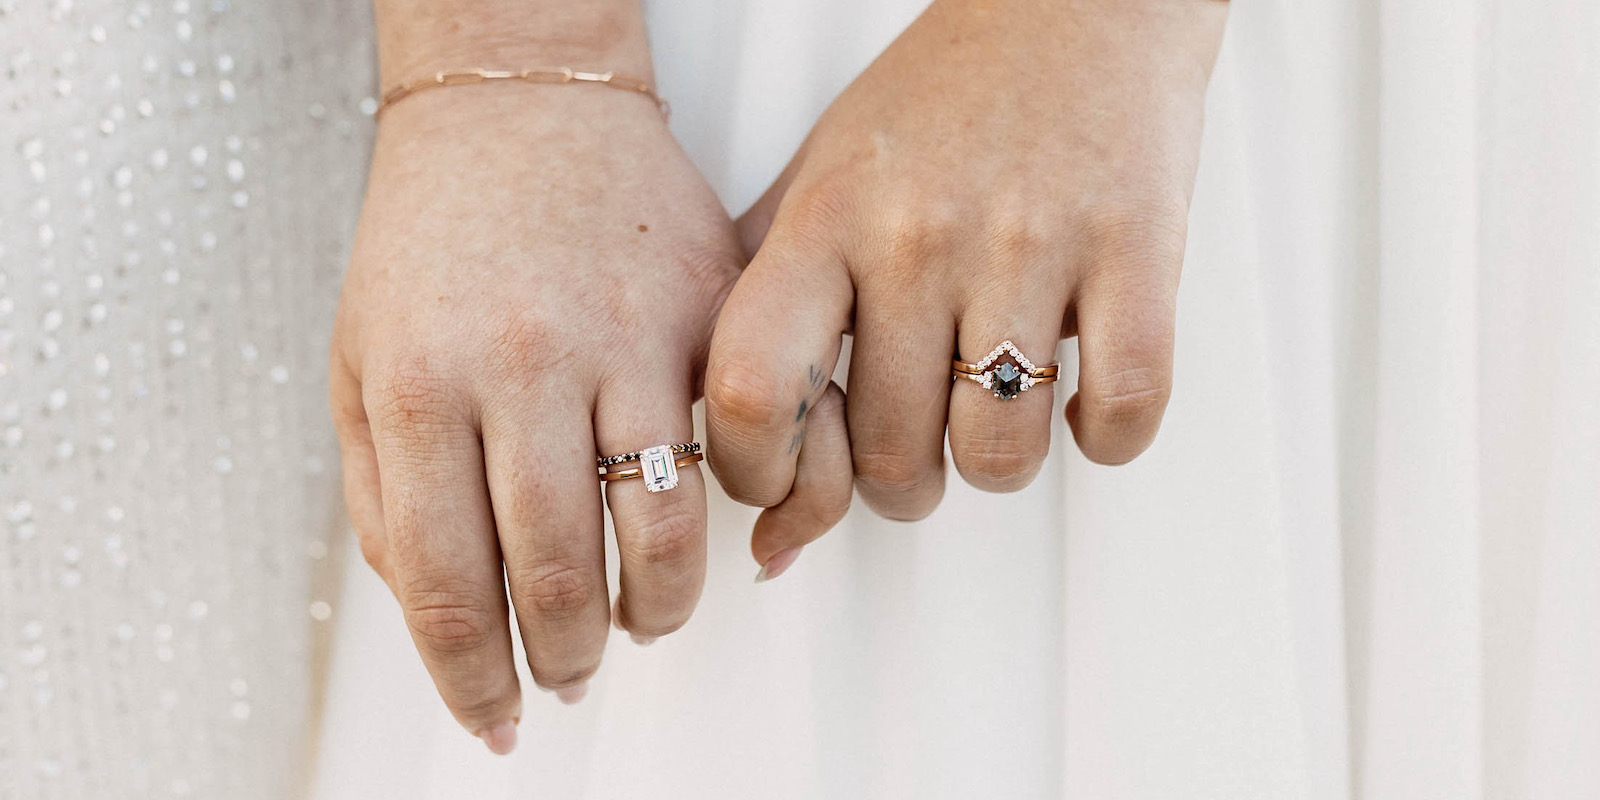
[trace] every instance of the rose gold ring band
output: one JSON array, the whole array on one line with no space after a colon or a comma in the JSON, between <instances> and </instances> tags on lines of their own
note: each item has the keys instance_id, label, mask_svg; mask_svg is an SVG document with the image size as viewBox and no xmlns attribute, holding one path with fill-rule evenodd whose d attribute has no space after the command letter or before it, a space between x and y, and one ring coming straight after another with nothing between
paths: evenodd
<instances>
[{"instance_id":1,"label":"rose gold ring band","mask_svg":"<svg viewBox=\"0 0 1600 800\"><path fill-rule=\"evenodd\" d=\"M643 477L643 471L638 468L630 469L612 472L601 471L598 477L603 482L617 481ZM673 462L675 467L680 467L690 464L699 462L704 459L704 453L696 452L678 458Z\"/></svg>"}]
</instances>

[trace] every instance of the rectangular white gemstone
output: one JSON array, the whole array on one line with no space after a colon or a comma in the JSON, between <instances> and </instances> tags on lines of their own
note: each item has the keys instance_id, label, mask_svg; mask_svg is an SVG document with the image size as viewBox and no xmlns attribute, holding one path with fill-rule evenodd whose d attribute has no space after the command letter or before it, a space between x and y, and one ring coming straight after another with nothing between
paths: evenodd
<instances>
[{"instance_id":1,"label":"rectangular white gemstone","mask_svg":"<svg viewBox=\"0 0 1600 800\"><path fill-rule=\"evenodd\" d=\"M640 451L641 474L647 490L652 493L674 489L678 484L678 477L674 458L670 446L660 445Z\"/></svg>"}]
</instances>

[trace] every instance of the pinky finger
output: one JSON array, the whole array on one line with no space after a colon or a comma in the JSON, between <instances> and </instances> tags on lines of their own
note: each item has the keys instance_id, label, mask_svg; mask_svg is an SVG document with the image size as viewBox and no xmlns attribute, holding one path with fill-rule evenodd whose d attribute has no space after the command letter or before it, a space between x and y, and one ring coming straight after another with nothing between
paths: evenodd
<instances>
[{"instance_id":1,"label":"pinky finger","mask_svg":"<svg viewBox=\"0 0 1600 800\"><path fill-rule=\"evenodd\" d=\"M339 442L346 509L358 540L363 559L394 590L393 572L389 560L382 507L381 490L377 458L367 417L362 403L361 384L340 357L336 356L330 374L331 406Z\"/></svg>"},{"instance_id":2,"label":"pinky finger","mask_svg":"<svg viewBox=\"0 0 1600 800\"><path fill-rule=\"evenodd\" d=\"M803 546L819 538L843 518L851 503L853 487L853 467L845 415L845 395L837 384L830 383L822 397L806 416L802 446L797 458L795 480L787 497L778 504L763 511L756 521L752 538L752 553L762 567L756 578L758 583L778 577L793 564Z\"/></svg>"}]
</instances>

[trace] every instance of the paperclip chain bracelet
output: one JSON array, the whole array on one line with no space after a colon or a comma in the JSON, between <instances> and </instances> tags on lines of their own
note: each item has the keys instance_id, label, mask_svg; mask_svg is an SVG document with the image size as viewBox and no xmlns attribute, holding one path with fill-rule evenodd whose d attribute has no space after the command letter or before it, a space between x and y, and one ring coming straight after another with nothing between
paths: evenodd
<instances>
[{"instance_id":1,"label":"paperclip chain bracelet","mask_svg":"<svg viewBox=\"0 0 1600 800\"><path fill-rule=\"evenodd\" d=\"M590 83L643 95L655 103L665 118L670 112L668 104L658 96L653 88L643 80L614 72L591 72L562 67L515 71L478 68L442 71L428 77L403 84L386 91L373 115L377 117L394 104L417 93L442 87L504 81L516 81L539 84Z\"/></svg>"}]
</instances>

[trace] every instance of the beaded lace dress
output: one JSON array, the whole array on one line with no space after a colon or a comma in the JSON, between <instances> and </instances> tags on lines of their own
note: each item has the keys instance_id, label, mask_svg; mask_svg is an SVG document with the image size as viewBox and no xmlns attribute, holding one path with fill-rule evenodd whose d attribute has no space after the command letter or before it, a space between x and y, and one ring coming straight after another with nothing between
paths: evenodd
<instances>
[{"instance_id":1,"label":"beaded lace dress","mask_svg":"<svg viewBox=\"0 0 1600 800\"><path fill-rule=\"evenodd\" d=\"M361 2L197 0L0 0L0 798L283 798L304 782L319 637L333 611L316 579L340 530L336 454L325 405L325 346L365 169L374 86L370 13Z\"/></svg>"}]
</instances>

